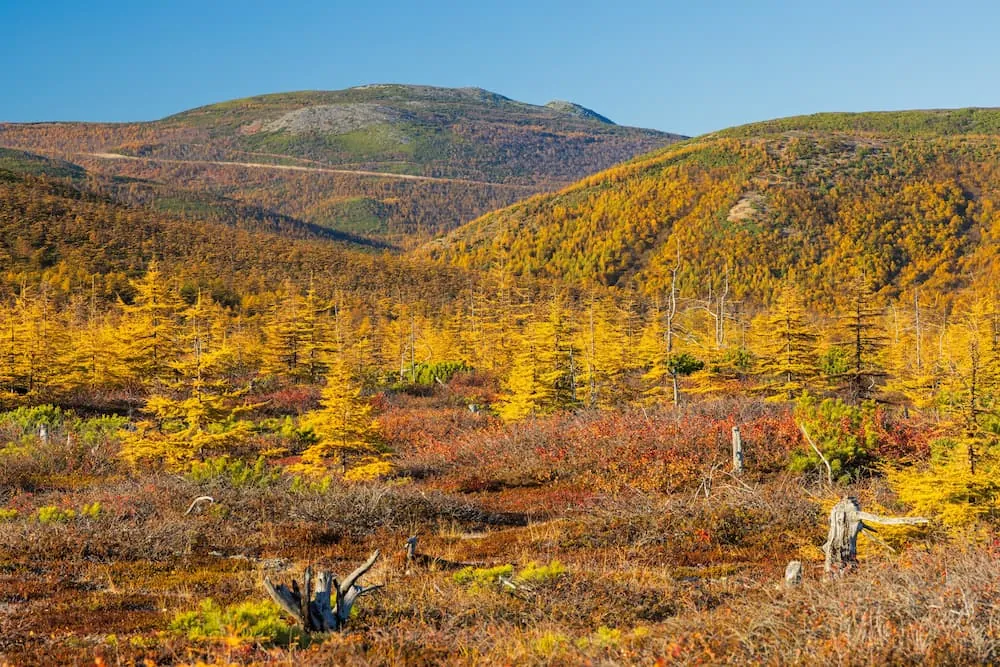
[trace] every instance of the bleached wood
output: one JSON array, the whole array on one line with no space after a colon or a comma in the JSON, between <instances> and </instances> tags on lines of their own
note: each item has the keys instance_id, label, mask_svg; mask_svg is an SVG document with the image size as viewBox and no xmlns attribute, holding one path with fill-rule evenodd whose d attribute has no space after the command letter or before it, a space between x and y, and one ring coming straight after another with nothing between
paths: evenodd
<instances>
[{"instance_id":1,"label":"bleached wood","mask_svg":"<svg viewBox=\"0 0 1000 667\"><path fill-rule=\"evenodd\" d=\"M374 565L380 553L377 549L369 559L348 576L342 584L330 571L319 572L314 579L311 566L305 569L301 590L298 582L293 579L290 590L285 584L274 585L267 576L263 581L265 589L269 595L281 608L298 622L306 632L324 632L341 630L349 620L352 608L358 598L383 586L362 587L357 582Z\"/></svg>"},{"instance_id":2,"label":"bleached wood","mask_svg":"<svg viewBox=\"0 0 1000 667\"><path fill-rule=\"evenodd\" d=\"M832 476L832 469L831 465L820 449L816 445L807 431L804 424L800 425L800 429L808 443L821 459L827 470L827 478L829 487L833 485Z\"/></svg>"},{"instance_id":3,"label":"bleached wood","mask_svg":"<svg viewBox=\"0 0 1000 667\"><path fill-rule=\"evenodd\" d=\"M184 517L188 515L199 505L204 502L213 503L215 502L214 498L210 496L200 496L194 499L184 514Z\"/></svg>"},{"instance_id":4,"label":"bleached wood","mask_svg":"<svg viewBox=\"0 0 1000 667\"><path fill-rule=\"evenodd\" d=\"M273 600L287 613L301 622L300 613L301 615L300 605L297 591L293 591L283 584L274 585L266 576L263 582L265 589Z\"/></svg>"},{"instance_id":5,"label":"bleached wood","mask_svg":"<svg viewBox=\"0 0 1000 667\"><path fill-rule=\"evenodd\" d=\"M857 498L845 496L833 507L830 514L828 539L823 546L825 557L825 570L828 574L838 575L857 566L857 537L862 530L875 531L866 522L883 525L914 525L927 523L928 519L921 517L884 517L862 511Z\"/></svg>"},{"instance_id":6,"label":"bleached wood","mask_svg":"<svg viewBox=\"0 0 1000 667\"><path fill-rule=\"evenodd\" d=\"M742 438L740 430L738 426L732 427L732 446L733 468L734 474L741 474L744 469L744 458Z\"/></svg>"},{"instance_id":7,"label":"bleached wood","mask_svg":"<svg viewBox=\"0 0 1000 667\"><path fill-rule=\"evenodd\" d=\"M792 587L801 583L802 579L802 561L794 560L788 563L785 572L785 585L788 587Z\"/></svg>"}]
</instances>

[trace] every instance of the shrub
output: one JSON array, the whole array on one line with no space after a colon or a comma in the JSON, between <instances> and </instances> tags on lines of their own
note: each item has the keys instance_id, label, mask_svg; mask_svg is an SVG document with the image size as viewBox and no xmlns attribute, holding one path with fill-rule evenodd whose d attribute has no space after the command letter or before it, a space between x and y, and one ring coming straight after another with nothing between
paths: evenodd
<instances>
[{"instance_id":1,"label":"shrub","mask_svg":"<svg viewBox=\"0 0 1000 667\"><path fill-rule=\"evenodd\" d=\"M566 568L558 560L554 560L547 564L542 564L534 561L530 563L517 574L517 580L527 583L545 583L557 579L566 573Z\"/></svg>"},{"instance_id":2,"label":"shrub","mask_svg":"<svg viewBox=\"0 0 1000 667\"><path fill-rule=\"evenodd\" d=\"M52 406L41 406L33 408L23 408L0 414L0 437L4 437L12 444L0 445L0 488L5 486L17 489L32 490L47 487L78 487L90 478L111 472L114 468L118 449L118 430L128 422L124 417L101 417L89 419L79 419ZM44 425L47 430L47 439L39 438L38 429Z\"/></svg>"},{"instance_id":3,"label":"shrub","mask_svg":"<svg viewBox=\"0 0 1000 667\"><path fill-rule=\"evenodd\" d=\"M52 405L42 405L31 407L21 407L0 415L0 427L12 431L19 432L19 435L28 433L37 434L41 426L45 426L49 430L62 426L68 415L60 408Z\"/></svg>"},{"instance_id":4,"label":"shrub","mask_svg":"<svg viewBox=\"0 0 1000 667\"><path fill-rule=\"evenodd\" d=\"M561 414L504 426L497 425L456 433L434 433L425 438L411 440L400 452L399 469L416 477L442 476L448 480L448 487L463 491L497 490L520 487L538 487L555 481L597 493L615 493L627 490L666 492L697 488L709 468L728 461L731 455L731 431L738 423L745 432L750 475L787 467L791 443L798 429L786 411L770 407L771 413L739 420L735 414L688 414L680 418L672 411L648 412Z\"/></svg>"},{"instance_id":5,"label":"shrub","mask_svg":"<svg viewBox=\"0 0 1000 667\"><path fill-rule=\"evenodd\" d=\"M806 393L800 398L796 410L796 417L806 428L811 438L829 462L834 476L845 483L860 476L864 472L873 470L874 454L878 444L877 412L873 403L867 402L859 407L849 405L838 399L825 399L819 403L816 397ZM822 463L811 447L805 447L793 455L789 468L796 473L821 468Z\"/></svg>"},{"instance_id":6,"label":"shrub","mask_svg":"<svg viewBox=\"0 0 1000 667\"><path fill-rule=\"evenodd\" d=\"M622 633L620 629L615 629L605 626L601 626L589 637L582 638L577 641L577 646L582 649L591 646L601 648L610 648L615 647L622 641Z\"/></svg>"},{"instance_id":7,"label":"shrub","mask_svg":"<svg viewBox=\"0 0 1000 667\"><path fill-rule=\"evenodd\" d=\"M551 659L564 651L569 643L569 639L565 634L548 631L537 637L533 643L533 649L536 654L546 659Z\"/></svg>"},{"instance_id":8,"label":"shrub","mask_svg":"<svg viewBox=\"0 0 1000 667\"><path fill-rule=\"evenodd\" d=\"M0 522L9 521L13 521L20 515L17 509L0 508Z\"/></svg>"},{"instance_id":9,"label":"shrub","mask_svg":"<svg viewBox=\"0 0 1000 667\"><path fill-rule=\"evenodd\" d=\"M388 476L393 470L393 465L390 461L373 457L366 457L362 462L345 473L344 478L347 481L370 481Z\"/></svg>"},{"instance_id":10,"label":"shrub","mask_svg":"<svg viewBox=\"0 0 1000 667\"><path fill-rule=\"evenodd\" d=\"M80 509L79 514L81 517L85 517L91 519L96 519L102 514L102 505L96 501L92 503L83 505Z\"/></svg>"},{"instance_id":11,"label":"shrub","mask_svg":"<svg viewBox=\"0 0 1000 667\"><path fill-rule=\"evenodd\" d=\"M483 590L494 589L499 587L499 577L510 577L514 570L513 565L507 564L488 568L482 568L466 567L460 570L453 575L453 580L458 584L467 586L473 590Z\"/></svg>"},{"instance_id":12,"label":"shrub","mask_svg":"<svg viewBox=\"0 0 1000 667\"><path fill-rule=\"evenodd\" d=\"M259 643L263 645L288 646L293 643L302 643L303 633L298 629L290 626L286 623L278 606L270 601L261 602L249 601L221 608L212 599L206 599L200 605L198 610L177 613L170 624L170 629L192 641L223 639L235 643Z\"/></svg>"},{"instance_id":13,"label":"shrub","mask_svg":"<svg viewBox=\"0 0 1000 667\"><path fill-rule=\"evenodd\" d=\"M56 523L65 523L76 517L76 512L71 509L62 509L54 505L49 505L38 508L36 515L38 522L44 525Z\"/></svg>"},{"instance_id":14,"label":"shrub","mask_svg":"<svg viewBox=\"0 0 1000 667\"><path fill-rule=\"evenodd\" d=\"M226 455L206 459L206 461L194 461L185 477L190 481L201 485L219 483L236 488L267 488L276 483L282 477L280 468L270 469L264 457L258 457L252 466L241 460L232 460Z\"/></svg>"},{"instance_id":15,"label":"shrub","mask_svg":"<svg viewBox=\"0 0 1000 667\"><path fill-rule=\"evenodd\" d=\"M99 446L109 441L117 440L118 433L130 423L127 417L113 415L105 415L99 417L77 420L72 424L72 428L82 443L90 447Z\"/></svg>"},{"instance_id":16,"label":"shrub","mask_svg":"<svg viewBox=\"0 0 1000 667\"><path fill-rule=\"evenodd\" d=\"M412 376L414 380L414 384L426 386L432 386L437 382L446 383L450 381L452 377L461 372L468 372L473 369L463 361L443 361L434 363L418 363L406 371L407 380Z\"/></svg>"},{"instance_id":17,"label":"shrub","mask_svg":"<svg viewBox=\"0 0 1000 667\"><path fill-rule=\"evenodd\" d=\"M296 475L293 479L290 488L293 493L301 493L324 494L330 490L333 481L330 476L325 476L318 479L300 475Z\"/></svg>"}]
</instances>

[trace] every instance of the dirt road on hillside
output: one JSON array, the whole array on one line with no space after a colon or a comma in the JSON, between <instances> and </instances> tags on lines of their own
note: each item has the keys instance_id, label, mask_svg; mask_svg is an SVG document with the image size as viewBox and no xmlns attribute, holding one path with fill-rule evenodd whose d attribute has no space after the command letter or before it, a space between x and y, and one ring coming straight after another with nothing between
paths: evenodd
<instances>
[{"instance_id":1,"label":"dirt road on hillside","mask_svg":"<svg viewBox=\"0 0 1000 667\"><path fill-rule=\"evenodd\" d=\"M390 179L448 183L478 185L515 189L536 192L538 187L441 177L434 177L361 170L353 170L322 167L310 167L290 165L280 165L264 163L207 160L188 160L161 158L151 158L130 156L114 153L102 153L81 153L80 155L109 160L123 160L178 164L229 166L304 172L352 175Z\"/></svg>"}]
</instances>

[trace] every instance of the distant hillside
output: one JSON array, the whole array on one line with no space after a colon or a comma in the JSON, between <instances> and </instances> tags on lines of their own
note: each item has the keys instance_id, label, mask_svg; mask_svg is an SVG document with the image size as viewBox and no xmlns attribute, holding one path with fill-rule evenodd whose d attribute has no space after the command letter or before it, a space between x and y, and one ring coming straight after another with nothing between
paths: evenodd
<instances>
[{"instance_id":1,"label":"distant hillside","mask_svg":"<svg viewBox=\"0 0 1000 667\"><path fill-rule=\"evenodd\" d=\"M114 124L62 123L0 124L0 145L42 153L78 163L95 172L162 182L167 185L198 189L343 231L387 239L404 245L454 227L485 212L509 204L537 192L557 189L586 175L683 138L677 135L618 126L595 112L565 101L537 107L480 89L455 89L397 85L373 85L339 91L282 93L242 99L197 108L155 122Z\"/></svg>"},{"instance_id":2,"label":"distant hillside","mask_svg":"<svg viewBox=\"0 0 1000 667\"><path fill-rule=\"evenodd\" d=\"M408 294L414 298L431 295L442 298L469 283L462 271L447 271L405 258L361 251L337 234L293 220L247 218L239 207L227 207L225 202L206 200L201 217L191 210L185 215L164 210L165 197L156 198L158 209L114 199L124 190L146 186L141 183L116 182L110 185L73 165L26 154L0 150L0 298L14 294L24 285L47 283L50 295L63 299L89 295L93 288L99 298L114 300L131 296L130 278L141 274L154 258L190 291L201 287L223 304L238 305L242 296L272 288L287 278L302 286L315 279L331 291L341 289L357 294L395 295ZM68 173L78 178L68 181L62 178Z\"/></svg>"},{"instance_id":3,"label":"distant hillside","mask_svg":"<svg viewBox=\"0 0 1000 667\"><path fill-rule=\"evenodd\" d=\"M680 255L678 276L688 294L704 294L721 288L727 277L735 299L768 299L790 274L810 289L810 298L820 303L839 294L847 277L863 272L887 295L922 286L944 290L977 281L986 286L1000 283L1000 149L1000 110L968 109L962 110L851 114L828 114L771 121L735 128L677 144L588 178L557 193L538 196L476 220L427 247L427 253L465 267L504 267L515 274L565 278L584 284L635 285L650 295L662 295Z\"/></svg>"}]
</instances>

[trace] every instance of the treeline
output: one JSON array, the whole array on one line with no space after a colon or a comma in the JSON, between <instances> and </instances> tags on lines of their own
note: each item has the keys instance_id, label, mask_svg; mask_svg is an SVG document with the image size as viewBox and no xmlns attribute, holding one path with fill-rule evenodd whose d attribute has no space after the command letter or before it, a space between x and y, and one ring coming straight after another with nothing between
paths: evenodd
<instances>
[{"instance_id":1,"label":"treeline","mask_svg":"<svg viewBox=\"0 0 1000 667\"><path fill-rule=\"evenodd\" d=\"M233 303L222 304L153 264L144 277L129 281L130 300L102 301L93 287L57 300L46 285L23 289L0 310L0 387L5 405L51 402L138 405L156 395L191 398L193 391L239 396L287 386L329 386L331 368L339 368L337 383L372 393L393 385L437 384L457 372L474 371L496 380L502 391L491 407L507 421L575 409L617 409L631 405L684 404L697 396L755 395L787 401L805 392L840 398L855 405L869 399L921 411L970 431L997 429L1000 422L1000 305L997 294L965 293L947 302L935 302L930 294L914 293L899 302L881 303L862 279L846 286L844 303L833 316L807 311L799 289L787 285L771 308L753 309L729 301L725 291L703 300L687 299L672 291L659 301L595 291L525 290L499 275L456 291L454 298L403 298L343 289L321 280L284 281L270 289L241 292Z\"/></svg>"}]
</instances>

